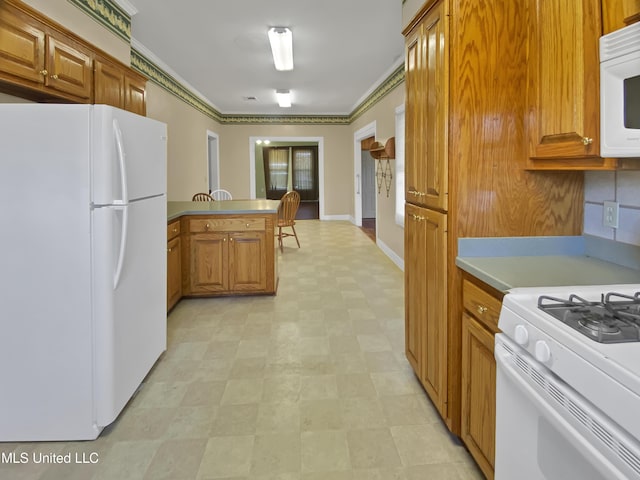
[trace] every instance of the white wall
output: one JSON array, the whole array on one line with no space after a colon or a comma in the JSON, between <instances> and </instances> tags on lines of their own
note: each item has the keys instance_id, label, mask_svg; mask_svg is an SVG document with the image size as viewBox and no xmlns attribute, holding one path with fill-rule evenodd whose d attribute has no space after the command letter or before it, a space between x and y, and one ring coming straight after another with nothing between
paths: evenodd
<instances>
[{"instance_id":1,"label":"white wall","mask_svg":"<svg viewBox=\"0 0 640 480\"><path fill-rule=\"evenodd\" d=\"M618 171L616 172L585 172L585 181L584 233L621 242L640 246L640 171ZM603 226L603 201L615 201L619 203L619 228L615 229Z\"/></svg>"}]
</instances>

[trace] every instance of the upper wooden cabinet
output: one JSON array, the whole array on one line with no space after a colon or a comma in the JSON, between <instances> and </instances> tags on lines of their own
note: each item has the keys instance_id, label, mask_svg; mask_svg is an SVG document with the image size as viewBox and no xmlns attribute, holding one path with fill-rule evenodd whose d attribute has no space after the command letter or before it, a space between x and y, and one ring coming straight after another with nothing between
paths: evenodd
<instances>
[{"instance_id":1,"label":"upper wooden cabinet","mask_svg":"<svg viewBox=\"0 0 640 480\"><path fill-rule=\"evenodd\" d=\"M578 0L574 2L555 0L545 1L531 0L529 42L528 82L527 91L528 105L527 126L529 137L529 168L580 168L586 166L603 166L606 161L600 158L599 123L599 66L598 41L601 31L600 0Z\"/></svg>"},{"instance_id":2,"label":"upper wooden cabinet","mask_svg":"<svg viewBox=\"0 0 640 480\"><path fill-rule=\"evenodd\" d=\"M640 20L640 0L602 0L603 30L604 34L610 33Z\"/></svg>"},{"instance_id":3,"label":"upper wooden cabinet","mask_svg":"<svg viewBox=\"0 0 640 480\"><path fill-rule=\"evenodd\" d=\"M444 2L441 2L430 10L420 23L412 31L406 40L405 76L407 101L406 106L405 153L406 202L446 211L448 207L448 165L447 146L448 78L446 30L446 22L444 18Z\"/></svg>"},{"instance_id":4,"label":"upper wooden cabinet","mask_svg":"<svg viewBox=\"0 0 640 480\"><path fill-rule=\"evenodd\" d=\"M103 103L119 107L142 115L146 115L145 100L145 89L146 81L144 77L78 37L25 4L15 0L0 1L0 91L37 101L64 101L80 103Z\"/></svg>"},{"instance_id":5,"label":"upper wooden cabinet","mask_svg":"<svg viewBox=\"0 0 640 480\"><path fill-rule=\"evenodd\" d=\"M0 78L16 88L33 88L38 95L48 94L83 103L90 102L92 87L91 51L72 39L51 30L43 24L7 4L3 4L0 10Z\"/></svg>"},{"instance_id":6,"label":"upper wooden cabinet","mask_svg":"<svg viewBox=\"0 0 640 480\"><path fill-rule=\"evenodd\" d=\"M95 81L94 94L94 103L112 105L142 115L146 114L145 92L146 80L141 76L136 74L128 68L101 58L97 57L94 62L94 77Z\"/></svg>"}]
</instances>

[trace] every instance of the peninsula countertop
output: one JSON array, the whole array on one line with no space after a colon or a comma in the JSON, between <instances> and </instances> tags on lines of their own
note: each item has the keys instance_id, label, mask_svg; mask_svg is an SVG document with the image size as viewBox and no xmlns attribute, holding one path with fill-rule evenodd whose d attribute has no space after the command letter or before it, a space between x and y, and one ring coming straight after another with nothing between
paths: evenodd
<instances>
[{"instance_id":1,"label":"peninsula countertop","mask_svg":"<svg viewBox=\"0 0 640 480\"><path fill-rule=\"evenodd\" d=\"M584 236L582 237L541 237L466 239L459 240L459 255L456 260L457 266L486 283L501 291L505 292L512 288L525 287L538 287L590 285L640 284L640 248L633 246Z\"/></svg>"},{"instance_id":2,"label":"peninsula countertop","mask_svg":"<svg viewBox=\"0 0 640 480\"><path fill-rule=\"evenodd\" d=\"M175 201L169 201L167 204L167 215L168 221L170 221L184 215L208 215L223 214L227 215L232 214L254 214L277 213L279 201L275 200L255 199L247 200L226 200L207 202Z\"/></svg>"}]
</instances>

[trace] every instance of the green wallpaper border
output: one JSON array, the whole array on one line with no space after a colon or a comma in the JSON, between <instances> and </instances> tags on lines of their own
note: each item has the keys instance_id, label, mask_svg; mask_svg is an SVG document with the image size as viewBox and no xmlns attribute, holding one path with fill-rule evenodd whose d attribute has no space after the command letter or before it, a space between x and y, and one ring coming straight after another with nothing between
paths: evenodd
<instances>
[{"instance_id":1,"label":"green wallpaper border","mask_svg":"<svg viewBox=\"0 0 640 480\"><path fill-rule=\"evenodd\" d=\"M111 31L128 43L131 43L131 18L121 7L111 0L67 0L72 4L83 11Z\"/></svg>"}]
</instances>

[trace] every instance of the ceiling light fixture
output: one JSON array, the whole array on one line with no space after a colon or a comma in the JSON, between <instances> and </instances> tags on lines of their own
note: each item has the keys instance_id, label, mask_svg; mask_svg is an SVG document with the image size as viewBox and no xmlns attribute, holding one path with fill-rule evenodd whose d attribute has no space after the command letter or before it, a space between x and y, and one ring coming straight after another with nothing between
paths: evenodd
<instances>
[{"instance_id":1,"label":"ceiling light fixture","mask_svg":"<svg viewBox=\"0 0 640 480\"><path fill-rule=\"evenodd\" d=\"M268 30L268 35L271 47L275 68L280 71L286 71L293 70L292 31L286 27L273 27Z\"/></svg>"},{"instance_id":2,"label":"ceiling light fixture","mask_svg":"<svg viewBox=\"0 0 640 480\"><path fill-rule=\"evenodd\" d=\"M285 108L291 107L291 94L289 90L276 90L276 95L278 104L280 107Z\"/></svg>"}]
</instances>

